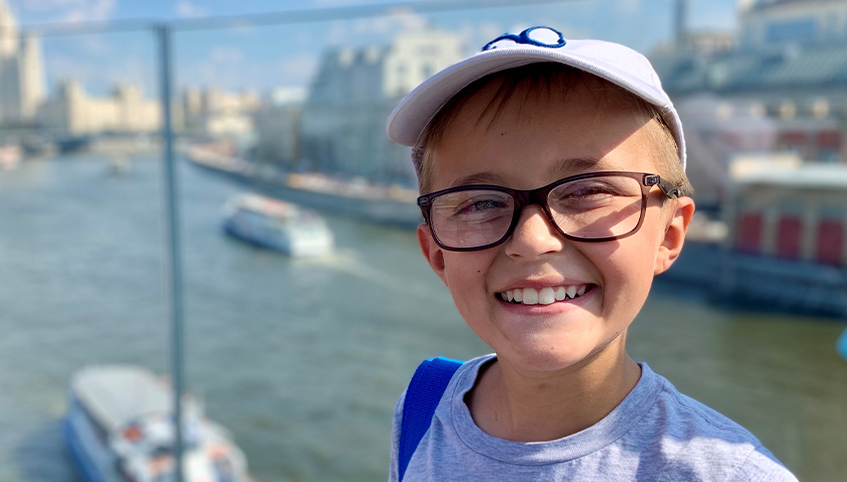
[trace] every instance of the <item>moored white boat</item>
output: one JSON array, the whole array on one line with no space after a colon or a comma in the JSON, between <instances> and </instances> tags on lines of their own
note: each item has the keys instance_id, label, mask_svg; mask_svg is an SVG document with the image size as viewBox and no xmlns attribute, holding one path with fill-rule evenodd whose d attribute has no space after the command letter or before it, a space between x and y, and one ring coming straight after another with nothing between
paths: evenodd
<instances>
[{"instance_id":1,"label":"moored white boat","mask_svg":"<svg viewBox=\"0 0 847 482\"><path fill-rule=\"evenodd\" d=\"M167 482L175 480L174 434L172 390L168 382L143 368L125 365L87 367L75 374L71 381L68 396L68 411L63 423L63 431L66 445L79 473L86 482ZM224 428L204 417L199 403L189 396L183 399L183 470L185 482L249 482L245 458Z\"/></svg>"},{"instance_id":2,"label":"moored white boat","mask_svg":"<svg viewBox=\"0 0 847 482\"><path fill-rule=\"evenodd\" d=\"M229 234L261 246L277 250L295 257L320 255L329 252L333 246L333 236L324 221L313 212L299 207L293 204L253 194L241 194L231 199L225 207L224 229Z\"/></svg>"},{"instance_id":3,"label":"moored white boat","mask_svg":"<svg viewBox=\"0 0 847 482\"><path fill-rule=\"evenodd\" d=\"M0 170L12 170L19 166L22 156L22 150L20 146L15 144L0 144Z\"/></svg>"}]
</instances>

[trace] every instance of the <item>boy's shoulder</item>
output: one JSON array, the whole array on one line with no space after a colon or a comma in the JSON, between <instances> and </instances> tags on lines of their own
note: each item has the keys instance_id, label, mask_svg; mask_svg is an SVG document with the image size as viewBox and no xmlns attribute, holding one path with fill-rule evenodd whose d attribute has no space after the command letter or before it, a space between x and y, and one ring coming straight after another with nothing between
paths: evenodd
<instances>
[{"instance_id":1,"label":"boy's shoulder","mask_svg":"<svg viewBox=\"0 0 847 482\"><path fill-rule=\"evenodd\" d=\"M642 377L655 379L657 385L655 406L646 414L648 418L647 422L662 427L664 433L683 439L700 438L704 437L711 440L718 436L721 441L731 443L760 445L758 439L742 426L708 406L678 391L672 383L662 376L652 371L646 363L642 363Z\"/></svg>"},{"instance_id":2,"label":"boy's shoulder","mask_svg":"<svg viewBox=\"0 0 847 482\"><path fill-rule=\"evenodd\" d=\"M530 444L518 444L490 437L475 426L463 402L464 394L473 386L480 367L494 357L486 356L469 361L457 371L441 399L431 426L421 445L430 447L421 451L427 458L437 454L445 460L414 461L409 468L420 463L431 468L450 466L455 471L469 470L469 476L476 473L518 474L528 466L533 466L539 471L536 475L562 480L737 481L775 481L796 482L796 478L746 429L714 410L681 393L667 380L642 363L642 378L625 400L603 420L581 432L555 441ZM395 408L394 444L398 443L405 392ZM433 473L428 480L440 480ZM396 452L391 457L396 462Z\"/></svg>"},{"instance_id":3,"label":"boy's shoulder","mask_svg":"<svg viewBox=\"0 0 847 482\"><path fill-rule=\"evenodd\" d=\"M655 403L639 423L628 435L631 441L645 448L652 446L652 456L664 474L655 480L677 480L680 476L687 480L796 481L794 477L752 433L734 421L702 403L678 391L668 380L652 371L646 364L642 364L642 377L655 378L657 385ZM720 478L716 472L724 472ZM669 479L667 474L676 474Z\"/></svg>"}]
</instances>

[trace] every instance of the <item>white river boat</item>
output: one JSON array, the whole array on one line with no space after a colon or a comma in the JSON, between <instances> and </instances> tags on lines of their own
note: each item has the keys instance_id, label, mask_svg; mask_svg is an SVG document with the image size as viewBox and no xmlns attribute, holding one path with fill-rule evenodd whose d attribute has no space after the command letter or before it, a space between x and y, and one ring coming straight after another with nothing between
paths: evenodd
<instances>
[{"instance_id":1,"label":"white river boat","mask_svg":"<svg viewBox=\"0 0 847 482\"><path fill-rule=\"evenodd\" d=\"M68 396L68 411L63 423L63 432L68 451L82 479L88 482L168 482L176 480L174 450L175 434L173 418L173 391L168 381L143 368L126 365L89 366L76 373L71 380ZM185 482L250 482L245 456L233 442L226 429L204 417L201 404L189 395L183 398L183 473Z\"/></svg>"},{"instance_id":2,"label":"white river boat","mask_svg":"<svg viewBox=\"0 0 847 482\"><path fill-rule=\"evenodd\" d=\"M313 212L290 203L253 194L241 194L230 200L224 208L224 230L231 235L260 246L277 250L294 257L316 256L328 253L333 247L333 235L321 217Z\"/></svg>"}]
</instances>

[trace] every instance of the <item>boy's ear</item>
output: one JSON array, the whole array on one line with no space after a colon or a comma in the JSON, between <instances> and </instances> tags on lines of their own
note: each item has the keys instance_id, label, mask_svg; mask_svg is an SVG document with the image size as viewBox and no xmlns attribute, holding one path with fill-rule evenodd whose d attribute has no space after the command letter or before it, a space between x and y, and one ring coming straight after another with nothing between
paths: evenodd
<instances>
[{"instance_id":1,"label":"boy's ear","mask_svg":"<svg viewBox=\"0 0 847 482\"><path fill-rule=\"evenodd\" d=\"M445 273L445 267L443 253L442 249L435 243L429 228L426 224L422 224L417 227L417 234L422 253L429 263L433 270L441 279L447 285Z\"/></svg>"},{"instance_id":2,"label":"boy's ear","mask_svg":"<svg viewBox=\"0 0 847 482\"><path fill-rule=\"evenodd\" d=\"M662 273L669 269L678 256L683 246L686 232L695 210L695 205L693 199L687 196L683 196L676 199L664 236L658 250L654 265L654 276Z\"/></svg>"}]
</instances>

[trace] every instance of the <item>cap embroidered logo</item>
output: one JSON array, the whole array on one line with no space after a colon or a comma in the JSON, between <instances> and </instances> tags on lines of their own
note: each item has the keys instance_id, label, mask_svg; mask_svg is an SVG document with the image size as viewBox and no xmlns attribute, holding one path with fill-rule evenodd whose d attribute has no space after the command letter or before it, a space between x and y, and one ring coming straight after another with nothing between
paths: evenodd
<instances>
[{"instance_id":1,"label":"cap embroidered logo","mask_svg":"<svg viewBox=\"0 0 847 482\"><path fill-rule=\"evenodd\" d=\"M563 47L567 43L562 33L549 27L537 26L525 30L517 35L508 33L496 38L484 46L481 50L486 51L498 48L503 48L520 44L538 46L536 47L557 48Z\"/></svg>"}]
</instances>

